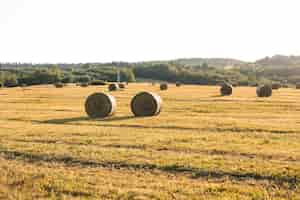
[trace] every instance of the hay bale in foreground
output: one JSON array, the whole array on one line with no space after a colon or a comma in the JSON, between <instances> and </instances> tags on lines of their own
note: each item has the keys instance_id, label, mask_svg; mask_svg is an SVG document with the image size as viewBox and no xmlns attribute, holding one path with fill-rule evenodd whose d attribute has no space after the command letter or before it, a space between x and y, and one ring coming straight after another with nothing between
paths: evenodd
<instances>
[{"instance_id":1,"label":"hay bale in foreground","mask_svg":"<svg viewBox=\"0 0 300 200\"><path fill-rule=\"evenodd\" d=\"M111 91L115 91L119 90L119 85L115 83L110 84L108 86L108 90Z\"/></svg>"},{"instance_id":2,"label":"hay bale in foreground","mask_svg":"<svg viewBox=\"0 0 300 200\"><path fill-rule=\"evenodd\" d=\"M63 88L64 86L64 84L62 83L56 83L53 85L57 88Z\"/></svg>"},{"instance_id":3,"label":"hay bale in foreground","mask_svg":"<svg viewBox=\"0 0 300 200\"><path fill-rule=\"evenodd\" d=\"M143 116L154 116L158 115L161 111L162 107L162 100L160 96L154 93L148 92L140 92L132 99L131 104L131 110L134 115L138 117Z\"/></svg>"},{"instance_id":4,"label":"hay bale in foreground","mask_svg":"<svg viewBox=\"0 0 300 200\"><path fill-rule=\"evenodd\" d=\"M232 94L233 88L230 84L226 83L224 83L221 85L220 92L222 96L230 96Z\"/></svg>"},{"instance_id":5,"label":"hay bale in foreground","mask_svg":"<svg viewBox=\"0 0 300 200\"><path fill-rule=\"evenodd\" d=\"M180 87L181 85L181 83L179 82L174 83L176 84L176 87Z\"/></svg>"},{"instance_id":6,"label":"hay bale in foreground","mask_svg":"<svg viewBox=\"0 0 300 200\"><path fill-rule=\"evenodd\" d=\"M257 87L257 88L256 92L258 97L268 97L272 96L272 87L269 85L265 85L261 86Z\"/></svg>"},{"instance_id":7,"label":"hay bale in foreground","mask_svg":"<svg viewBox=\"0 0 300 200\"><path fill-rule=\"evenodd\" d=\"M164 83L163 83L161 84L160 85L160 90L167 90L168 88L168 84Z\"/></svg>"},{"instance_id":8,"label":"hay bale in foreground","mask_svg":"<svg viewBox=\"0 0 300 200\"><path fill-rule=\"evenodd\" d=\"M94 93L88 97L85 103L85 110L87 114L90 118L104 118L110 116L114 114L116 110L116 101L114 97L108 94L100 93Z\"/></svg>"},{"instance_id":9,"label":"hay bale in foreground","mask_svg":"<svg viewBox=\"0 0 300 200\"><path fill-rule=\"evenodd\" d=\"M120 89L125 89L126 87L127 86L123 83L119 83L118 86Z\"/></svg>"},{"instance_id":10,"label":"hay bale in foreground","mask_svg":"<svg viewBox=\"0 0 300 200\"><path fill-rule=\"evenodd\" d=\"M272 89L275 90L277 90L281 88L281 84L277 83L273 83L272 85Z\"/></svg>"}]
</instances>

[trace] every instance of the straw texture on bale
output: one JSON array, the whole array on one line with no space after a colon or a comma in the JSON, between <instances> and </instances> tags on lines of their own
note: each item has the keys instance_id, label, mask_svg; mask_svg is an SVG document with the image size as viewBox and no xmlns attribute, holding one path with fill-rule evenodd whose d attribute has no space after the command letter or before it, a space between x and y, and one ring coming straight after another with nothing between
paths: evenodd
<instances>
[{"instance_id":1,"label":"straw texture on bale","mask_svg":"<svg viewBox=\"0 0 300 200\"><path fill-rule=\"evenodd\" d=\"M118 85L120 89L125 89L126 87L127 86L123 83L119 83Z\"/></svg>"},{"instance_id":2,"label":"straw texture on bale","mask_svg":"<svg viewBox=\"0 0 300 200\"><path fill-rule=\"evenodd\" d=\"M104 118L110 116L114 114L116 110L116 101L114 97L108 94L100 93L94 93L88 97L85 103L85 110L87 114L90 118Z\"/></svg>"},{"instance_id":3,"label":"straw texture on bale","mask_svg":"<svg viewBox=\"0 0 300 200\"><path fill-rule=\"evenodd\" d=\"M131 109L133 114L138 117L141 116L154 116L158 115L161 111L162 107L162 100L160 96L154 93L148 92L140 92L132 99L131 104Z\"/></svg>"},{"instance_id":4,"label":"straw texture on bale","mask_svg":"<svg viewBox=\"0 0 300 200\"><path fill-rule=\"evenodd\" d=\"M168 88L168 84L164 83L163 83L161 84L160 85L160 90L167 90Z\"/></svg>"},{"instance_id":5,"label":"straw texture on bale","mask_svg":"<svg viewBox=\"0 0 300 200\"><path fill-rule=\"evenodd\" d=\"M257 87L257 88L256 92L258 97L268 97L272 96L272 87L269 85L262 85L264 86Z\"/></svg>"},{"instance_id":6,"label":"straw texture on bale","mask_svg":"<svg viewBox=\"0 0 300 200\"><path fill-rule=\"evenodd\" d=\"M113 84L109 84L108 89L110 91L117 91L119 89L119 85L115 83L111 83Z\"/></svg>"},{"instance_id":7,"label":"straw texture on bale","mask_svg":"<svg viewBox=\"0 0 300 200\"><path fill-rule=\"evenodd\" d=\"M54 84L56 88L63 88L64 87L63 83L56 83Z\"/></svg>"},{"instance_id":8,"label":"straw texture on bale","mask_svg":"<svg viewBox=\"0 0 300 200\"><path fill-rule=\"evenodd\" d=\"M222 96L228 96L232 94L233 88L230 84L226 83L224 83L221 85L220 92Z\"/></svg>"},{"instance_id":9,"label":"straw texture on bale","mask_svg":"<svg viewBox=\"0 0 300 200\"><path fill-rule=\"evenodd\" d=\"M273 83L272 85L272 89L275 90L277 90L281 88L281 84L277 83Z\"/></svg>"}]
</instances>

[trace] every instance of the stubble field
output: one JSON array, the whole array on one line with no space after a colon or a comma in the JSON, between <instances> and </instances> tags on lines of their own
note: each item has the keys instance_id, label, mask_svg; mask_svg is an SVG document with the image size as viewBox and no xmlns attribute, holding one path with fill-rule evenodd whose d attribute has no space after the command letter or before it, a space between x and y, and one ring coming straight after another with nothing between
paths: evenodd
<instances>
[{"instance_id":1,"label":"stubble field","mask_svg":"<svg viewBox=\"0 0 300 200\"><path fill-rule=\"evenodd\" d=\"M148 84L130 84L126 90L110 93L116 98L118 106L116 116L101 120L91 120L85 115L84 104L86 97L94 92L107 92L106 87L92 86L85 89L71 85L64 88L55 88L51 86L39 86L23 88L0 89L0 199L178 199L250 199L254 200L271 199L300 199L300 90L290 89L281 89L274 92L272 98L256 98L255 88L245 87L234 88L234 95L227 97L219 97L219 87L209 86L188 86L176 87L172 84L168 91L159 91L159 87ZM163 110L159 116L144 118L134 118L130 110L130 100L139 91L151 91L159 93L163 100Z\"/></svg>"}]
</instances>

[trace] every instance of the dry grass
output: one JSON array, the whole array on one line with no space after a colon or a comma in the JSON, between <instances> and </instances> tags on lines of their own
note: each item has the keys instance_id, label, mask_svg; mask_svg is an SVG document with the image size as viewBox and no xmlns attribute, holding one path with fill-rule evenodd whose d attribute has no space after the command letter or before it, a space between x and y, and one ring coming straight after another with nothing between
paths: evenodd
<instances>
[{"instance_id":1,"label":"dry grass","mask_svg":"<svg viewBox=\"0 0 300 200\"><path fill-rule=\"evenodd\" d=\"M186 86L180 89L171 84L169 90L161 92L158 88L145 84L131 84L127 91L118 91L113 93L118 102L118 109L115 116L102 120L91 120L87 118L84 109L84 103L87 96L95 92L107 91L107 86L82 88L71 86L58 90L52 86L5 89L0 90L0 199L151 199L300 199L300 93L293 89L281 89L274 92L272 97L264 99L256 97L255 88L240 87L235 89L234 95L227 97L219 97L219 87ZM159 116L150 118L133 118L130 109L130 100L139 91L151 91L160 94L164 101L163 111Z\"/></svg>"}]
</instances>

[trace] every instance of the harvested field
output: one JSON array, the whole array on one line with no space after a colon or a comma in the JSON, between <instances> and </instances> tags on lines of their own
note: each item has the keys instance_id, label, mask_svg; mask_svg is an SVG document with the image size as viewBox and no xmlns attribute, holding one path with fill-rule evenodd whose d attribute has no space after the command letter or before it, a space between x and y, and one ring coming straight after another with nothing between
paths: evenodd
<instances>
[{"instance_id":1,"label":"harvested field","mask_svg":"<svg viewBox=\"0 0 300 200\"><path fill-rule=\"evenodd\" d=\"M103 119L91 119L86 115L84 106L86 98L93 93L107 91L107 86L92 86L83 88L72 85L57 90L53 85L28 87L28 91L21 88L0 89L0 199L154 199L276 199L300 199L300 91L290 88L284 88L274 91L271 98L257 98L255 87L236 87L232 96L220 96L219 86L197 86L171 87L167 90L163 91L148 84L131 84L126 90L110 93L117 99L118 107L114 116ZM159 116L135 118L130 109L131 99L142 90L157 93L163 99L163 109Z\"/></svg>"}]
</instances>

